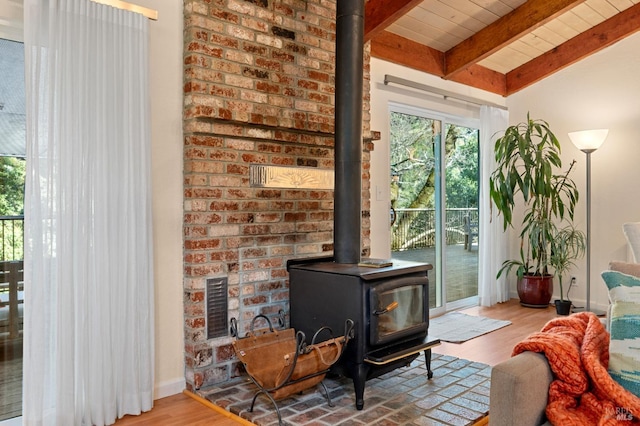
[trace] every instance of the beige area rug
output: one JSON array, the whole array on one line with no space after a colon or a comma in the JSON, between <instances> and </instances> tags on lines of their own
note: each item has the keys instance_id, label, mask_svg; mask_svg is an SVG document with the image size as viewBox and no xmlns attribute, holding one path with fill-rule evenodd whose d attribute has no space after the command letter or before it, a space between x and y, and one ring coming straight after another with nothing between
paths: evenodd
<instances>
[{"instance_id":1,"label":"beige area rug","mask_svg":"<svg viewBox=\"0 0 640 426\"><path fill-rule=\"evenodd\" d=\"M477 316L470 315L458 312L450 312L441 316L429 319L429 336L433 338L438 338L442 341L454 343L460 343L480 336L510 325L511 321L499 320Z\"/></svg>"},{"instance_id":2,"label":"beige area rug","mask_svg":"<svg viewBox=\"0 0 640 426\"><path fill-rule=\"evenodd\" d=\"M278 402L284 425L308 426L359 425L393 426L398 425L438 425L461 426L472 425L488 415L491 366L449 356L433 354L432 361L433 379L428 379L423 354L406 367L397 369L380 377L367 381L365 389L365 407L359 412L355 407L355 396L351 379L343 378L328 378L324 381L329 391L334 406L330 407L319 388L313 388ZM248 412L252 398L258 388L247 378L243 378L217 386L199 389L198 395L236 415L259 426L273 426L278 424L277 414L270 401L263 395L259 395L253 412Z\"/></svg>"}]
</instances>

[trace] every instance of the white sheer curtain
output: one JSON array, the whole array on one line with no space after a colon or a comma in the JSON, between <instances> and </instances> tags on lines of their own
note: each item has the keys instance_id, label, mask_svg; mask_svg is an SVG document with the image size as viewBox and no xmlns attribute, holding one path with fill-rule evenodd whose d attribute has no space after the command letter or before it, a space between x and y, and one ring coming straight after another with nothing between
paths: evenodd
<instances>
[{"instance_id":1,"label":"white sheer curtain","mask_svg":"<svg viewBox=\"0 0 640 426\"><path fill-rule=\"evenodd\" d=\"M136 414L150 409L153 402L154 343L153 338L153 282L150 184L150 139L147 79L147 20L141 16L84 0L25 0L25 49L27 116L27 157L25 281L25 313L23 425L109 425L125 414Z\"/></svg>"},{"instance_id":2,"label":"white sheer curtain","mask_svg":"<svg viewBox=\"0 0 640 426\"><path fill-rule=\"evenodd\" d=\"M487 106L482 106L480 112L481 123L480 138L480 153L481 169L479 235L479 302L481 306L488 306L507 301L509 297L509 289L507 279L503 276L497 281L496 276L502 262L506 259L507 247L507 235L503 230L501 218L497 218L495 210L491 211L489 189L489 177L496 166L494 151L495 141L508 126L508 111L498 108Z\"/></svg>"}]
</instances>

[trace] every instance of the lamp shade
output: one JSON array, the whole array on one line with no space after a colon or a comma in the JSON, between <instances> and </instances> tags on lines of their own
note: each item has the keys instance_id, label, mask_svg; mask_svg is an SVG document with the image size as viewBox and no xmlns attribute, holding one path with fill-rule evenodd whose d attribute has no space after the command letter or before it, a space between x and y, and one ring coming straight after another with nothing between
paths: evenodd
<instances>
[{"instance_id":1,"label":"lamp shade","mask_svg":"<svg viewBox=\"0 0 640 426\"><path fill-rule=\"evenodd\" d=\"M588 152L592 152L599 148L602 144L606 138L608 134L609 129L598 129L594 130L588 130L572 132L568 133L569 137L576 147L582 151Z\"/></svg>"}]
</instances>

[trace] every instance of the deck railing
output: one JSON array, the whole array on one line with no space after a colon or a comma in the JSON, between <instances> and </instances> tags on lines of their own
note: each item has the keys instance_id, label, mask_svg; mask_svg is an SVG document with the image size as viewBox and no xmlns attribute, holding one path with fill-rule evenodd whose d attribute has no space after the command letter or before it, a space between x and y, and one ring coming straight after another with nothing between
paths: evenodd
<instances>
[{"instance_id":1,"label":"deck railing","mask_svg":"<svg viewBox=\"0 0 640 426\"><path fill-rule=\"evenodd\" d=\"M0 261L13 261L22 260L24 256L24 216L0 216L0 240L1 244L0 249Z\"/></svg>"},{"instance_id":2,"label":"deck railing","mask_svg":"<svg viewBox=\"0 0 640 426\"><path fill-rule=\"evenodd\" d=\"M0 261L0 334L7 333L10 339L18 338L23 325L23 321L22 306L24 302L24 280L23 261Z\"/></svg>"},{"instance_id":3,"label":"deck railing","mask_svg":"<svg viewBox=\"0 0 640 426\"><path fill-rule=\"evenodd\" d=\"M392 229L392 250L396 251L402 250L431 247L435 247L435 209L395 209L395 219ZM445 211L446 245L464 244L466 231L465 228L465 216L469 216L470 223L478 223L478 208L450 208Z\"/></svg>"},{"instance_id":4,"label":"deck railing","mask_svg":"<svg viewBox=\"0 0 640 426\"><path fill-rule=\"evenodd\" d=\"M394 212L396 216L392 230L392 250L401 250L431 247L435 247L435 209L398 209ZM22 260L24 252L24 216L0 216L0 261L9 261ZM451 208L445 210L446 226L446 241L447 245L456 244L463 244L465 240L465 232L464 219L467 215L472 223L478 223L478 208Z\"/></svg>"}]
</instances>

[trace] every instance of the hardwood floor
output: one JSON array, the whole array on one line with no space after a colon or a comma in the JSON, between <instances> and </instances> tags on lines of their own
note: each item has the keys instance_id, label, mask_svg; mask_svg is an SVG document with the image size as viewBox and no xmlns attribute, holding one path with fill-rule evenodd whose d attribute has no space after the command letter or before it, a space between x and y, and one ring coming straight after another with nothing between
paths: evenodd
<instances>
[{"instance_id":1,"label":"hardwood floor","mask_svg":"<svg viewBox=\"0 0 640 426\"><path fill-rule=\"evenodd\" d=\"M554 308L540 309L522 308L517 300L513 300L489 308L479 307L474 307L462 310L464 313L511 321L511 325L496 331L460 344L443 343L434 349L434 352L494 365L509 358L513 347L524 338L530 334L541 329L545 323L556 316ZM221 409L212 405L206 401L201 402L185 394L179 394L155 401L155 406L150 412L137 416L127 416L117 422L115 426L139 426L143 425L166 426L197 426L201 425L218 426L227 426L241 424L250 425L250 423L229 414Z\"/></svg>"},{"instance_id":2,"label":"hardwood floor","mask_svg":"<svg viewBox=\"0 0 640 426\"><path fill-rule=\"evenodd\" d=\"M506 327L460 344L444 343L433 349L434 352L494 365L510 358L513 347L531 333L538 331L550 320L556 317L555 308L537 309L521 307L518 300L513 299L508 302L490 307L473 307L460 311L471 315L475 315L504 320L508 320L513 323Z\"/></svg>"},{"instance_id":3,"label":"hardwood floor","mask_svg":"<svg viewBox=\"0 0 640 426\"><path fill-rule=\"evenodd\" d=\"M139 416L126 416L116 422L115 426L206 426L236 426L240 424L251 425L251 423L232 415L195 395L184 393L175 395L154 401L154 408L150 411Z\"/></svg>"}]
</instances>

